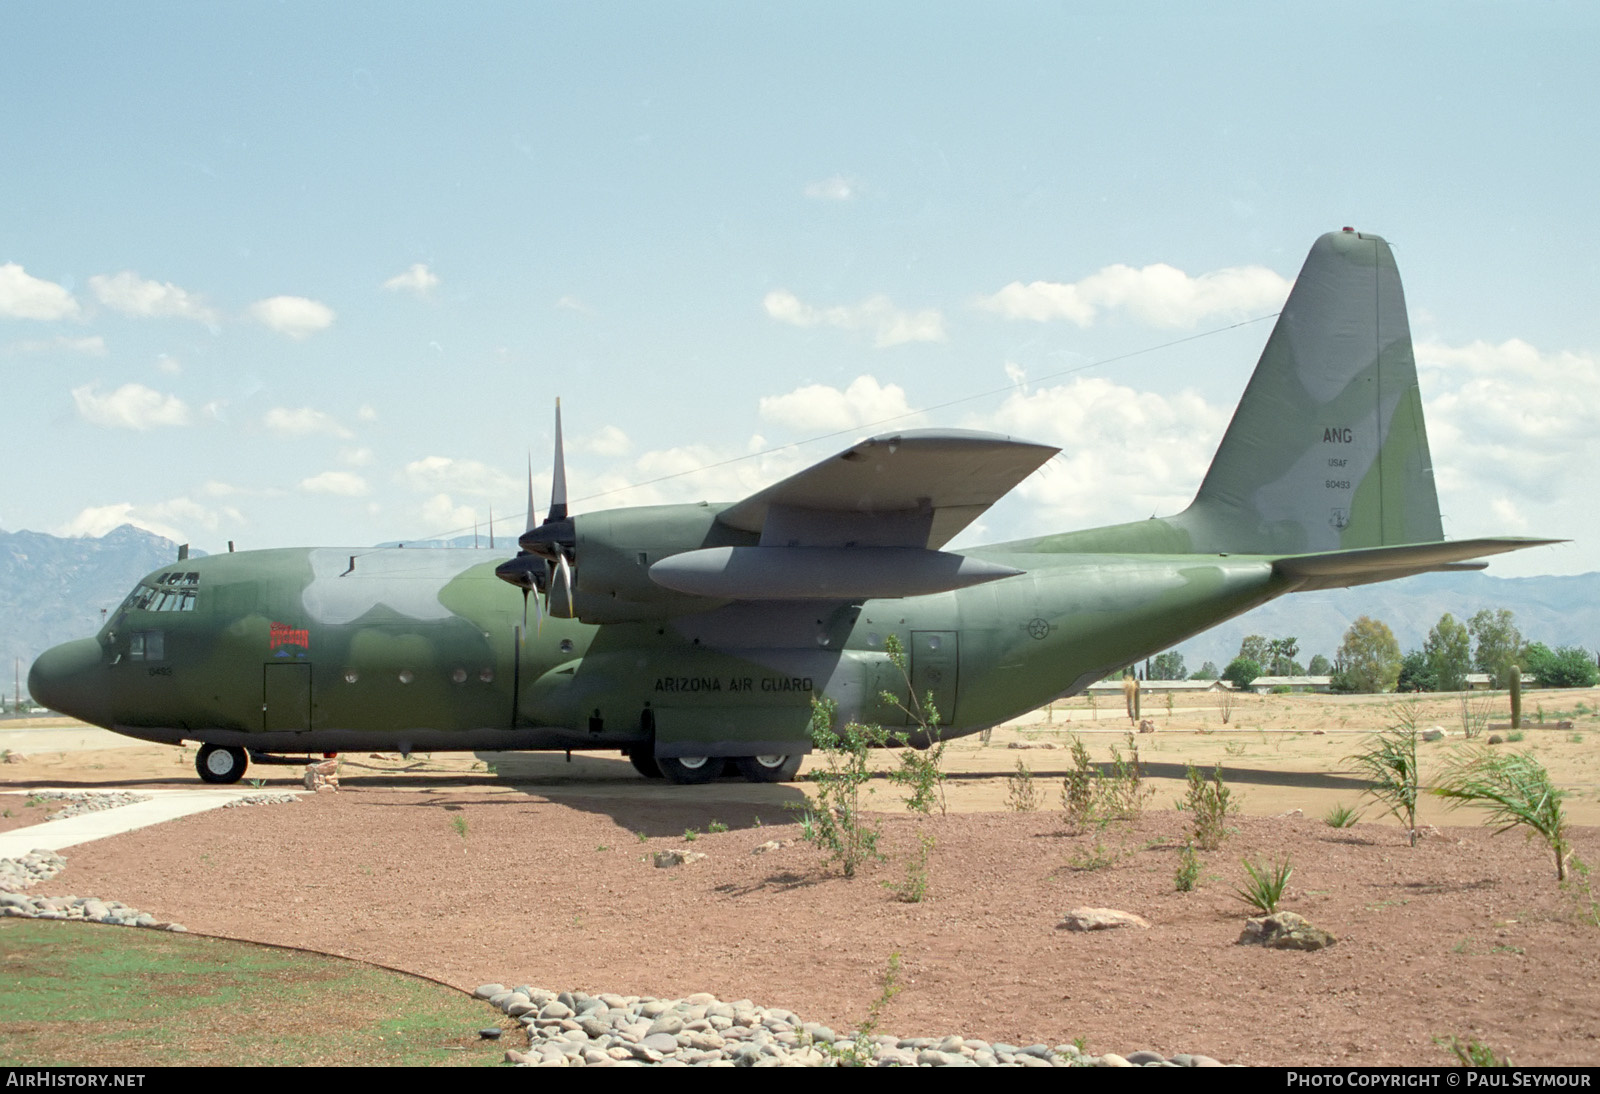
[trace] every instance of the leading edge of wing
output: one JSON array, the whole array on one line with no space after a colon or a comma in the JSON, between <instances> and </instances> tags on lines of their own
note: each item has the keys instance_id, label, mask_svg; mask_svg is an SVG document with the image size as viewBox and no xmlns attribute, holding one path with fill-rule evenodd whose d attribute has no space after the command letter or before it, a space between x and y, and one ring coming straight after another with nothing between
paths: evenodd
<instances>
[{"instance_id":1,"label":"leading edge of wing","mask_svg":"<svg viewBox=\"0 0 1600 1094\"><path fill-rule=\"evenodd\" d=\"M1532 547L1569 542L1565 540L1522 537L1485 538L1364 548L1282 557L1273 562L1275 573L1300 583L1299 591L1338 588L1387 580L1428 572L1483 568L1484 564L1472 565L1471 561L1486 556Z\"/></svg>"},{"instance_id":2,"label":"leading edge of wing","mask_svg":"<svg viewBox=\"0 0 1600 1094\"><path fill-rule=\"evenodd\" d=\"M761 534L764 546L838 546L848 543L939 548L1058 452L1058 448L985 432L961 430L916 430L870 437L725 509L717 519L729 527Z\"/></svg>"}]
</instances>

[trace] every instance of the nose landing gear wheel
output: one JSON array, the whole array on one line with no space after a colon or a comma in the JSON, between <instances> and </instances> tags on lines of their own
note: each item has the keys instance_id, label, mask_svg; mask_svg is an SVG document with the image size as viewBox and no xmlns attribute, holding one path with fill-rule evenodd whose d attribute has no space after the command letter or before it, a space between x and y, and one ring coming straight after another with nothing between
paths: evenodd
<instances>
[{"instance_id":1,"label":"nose landing gear wheel","mask_svg":"<svg viewBox=\"0 0 1600 1094\"><path fill-rule=\"evenodd\" d=\"M736 758L736 762L739 773L748 781L754 783L771 783L792 781L797 773L803 757L797 755L766 755Z\"/></svg>"},{"instance_id":2,"label":"nose landing gear wheel","mask_svg":"<svg viewBox=\"0 0 1600 1094\"><path fill-rule=\"evenodd\" d=\"M709 782L717 778L723 773L725 762L721 757L655 757L663 776L669 781L681 785L701 784Z\"/></svg>"},{"instance_id":3,"label":"nose landing gear wheel","mask_svg":"<svg viewBox=\"0 0 1600 1094\"><path fill-rule=\"evenodd\" d=\"M197 773L204 782L214 784L236 784L243 776L248 764L246 753L242 748L206 744L202 746L197 755L196 762Z\"/></svg>"}]
</instances>

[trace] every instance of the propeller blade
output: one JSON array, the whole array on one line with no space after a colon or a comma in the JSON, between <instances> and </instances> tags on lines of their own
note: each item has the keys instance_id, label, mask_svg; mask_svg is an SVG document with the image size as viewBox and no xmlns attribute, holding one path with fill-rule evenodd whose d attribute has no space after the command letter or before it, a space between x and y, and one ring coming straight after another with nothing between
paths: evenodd
<instances>
[{"instance_id":1,"label":"propeller blade","mask_svg":"<svg viewBox=\"0 0 1600 1094\"><path fill-rule=\"evenodd\" d=\"M538 520L534 497L534 488L531 464L531 452L528 458L528 495L527 518L525 533L533 531L538 526Z\"/></svg>"},{"instance_id":2,"label":"propeller blade","mask_svg":"<svg viewBox=\"0 0 1600 1094\"><path fill-rule=\"evenodd\" d=\"M551 576L546 595L546 605L552 617L575 618L573 594L573 570L564 553L558 553L554 561L555 573ZM556 590L556 577L559 576L563 600L559 606L559 611L553 600Z\"/></svg>"},{"instance_id":3,"label":"propeller blade","mask_svg":"<svg viewBox=\"0 0 1600 1094\"><path fill-rule=\"evenodd\" d=\"M567 488L564 464L564 450L561 423L560 401L557 397L555 413L555 443L552 482L551 504L546 519L546 523L565 520L568 514L567 505Z\"/></svg>"}]
</instances>

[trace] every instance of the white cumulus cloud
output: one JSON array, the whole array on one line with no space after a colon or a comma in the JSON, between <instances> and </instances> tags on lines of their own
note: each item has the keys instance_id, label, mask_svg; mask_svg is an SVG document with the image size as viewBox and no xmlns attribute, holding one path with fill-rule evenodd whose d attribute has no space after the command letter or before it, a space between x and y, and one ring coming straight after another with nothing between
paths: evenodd
<instances>
[{"instance_id":1,"label":"white cumulus cloud","mask_svg":"<svg viewBox=\"0 0 1600 1094\"><path fill-rule=\"evenodd\" d=\"M864 374L852 381L844 390L821 384L808 385L782 395L760 398L758 412L763 420L800 432L834 432L864 426L907 415L911 412L903 388L893 384L883 385L874 377Z\"/></svg>"},{"instance_id":2,"label":"white cumulus cloud","mask_svg":"<svg viewBox=\"0 0 1600 1094\"><path fill-rule=\"evenodd\" d=\"M1576 469L1590 467L1600 455L1600 360L1592 354L1567 351L1543 352L1527 342L1515 339L1497 345L1479 341L1460 346L1424 341L1415 345L1436 479L1442 494L1464 489L1510 491L1529 501L1550 503L1562 498L1575 507L1588 508ZM1460 511L1468 506L1464 499L1445 508Z\"/></svg>"},{"instance_id":3,"label":"white cumulus cloud","mask_svg":"<svg viewBox=\"0 0 1600 1094\"><path fill-rule=\"evenodd\" d=\"M143 430L164 426L188 425L192 418L191 410L182 400L173 395L161 393L137 383L128 383L112 392L101 394L98 382L72 389L72 395L78 412L87 422L104 427Z\"/></svg>"},{"instance_id":4,"label":"white cumulus cloud","mask_svg":"<svg viewBox=\"0 0 1600 1094\"><path fill-rule=\"evenodd\" d=\"M805 196L813 199L842 202L852 200L857 194L857 189L852 181L843 175L836 174L827 178L810 183L804 189Z\"/></svg>"},{"instance_id":5,"label":"white cumulus cloud","mask_svg":"<svg viewBox=\"0 0 1600 1094\"><path fill-rule=\"evenodd\" d=\"M219 318L216 312L191 293L173 284L144 279L132 271L123 271L113 275L94 275L89 280L89 286L101 303L124 315L141 318L183 318L214 325Z\"/></svg>"},{"instance_id":6,"label":"white cumulus cloud","mask_svg":"<svg viewBox=\"0 0 1600 1094\"><path fill-rule=\"evenodd\" d=\"M271 329L290 338L301 340L332 325L335 319L335 311L320 302L303 297L283 295L258 301L250 306L249 313L252 318Z\"/></svg>"},{"instance_id":7,"label":"white cumulus cloud","mask_svg":"<svg viewBox=\"0 0 1600 1094\"><path fill-rule=\"evenodd\" d=\"M25 354L41 354L62 353L81 354L91 356L105 356L107 349L104 339L100 336L71 337L67 336L59 336L51 339L29 340L12 343L5 347L6 353Z\"/></svg>"},{"instance_id":8,"label":"white cumulus cloud","mask_svg":"<svg viewBox=\"0 0 1600 1094\"><path fill-rule=\"evenodd\" d=\"M369 492L368 484L361 476L348 472L331 470L302 480L299 485L302 490L312 493L321 493L347 497L362 496Z\"/></svg>"},{"instance_id":9,"label":"white cumulus cloud","mask_svg":"<svg viewBox=\"0 0 1600 1094\"><path fill-rule=\"evenodd\" d=\"M1105 378L1080 376L1065 384L1012 394L993 412L966 422L968 426L1060 446L1063 452L1018 488L1018 494L1044 513L1035 516L1038 526L1052 531L1137 520L1154 514L1169 515L1185 508L1199 486L1232 412L1231 406L1213 406L1191 390L1167 394L1138 391Z\"/></svg>"},{"instance_id":10,"label":"white cumulus cloud","mask_svg":"<svg viewBox=\"0 0 1600 1094\"><path fill-rule=\"evenodd\" d=\"M1013 282L994 294L978 299L978 306L1008 318L1041 321L1064 319L1084 328L1091 325L1101 311L1122 311L1151 326L1163 328L1189 327L1209 317L1275 310L1283 304L1292 283L1270 269L1255 266L1223 269L1193 277L1167 264L1158 264L1137 268L1119 264L1106 267L1075 283Z\"/></svg>"},{"instance_id":11,"label":"white cumulus cloud","mask_svg":"<svg viewBox=\"0 0 1600 1094\"><path fill-rule=\"evenodd\" d=\"M426 528L433 532L444 534L453 534L472 527L478 523L477 511L470 506L455 506L448 494L440 493L427 499L420 507L420 514Z\"/></svg>"},{"instance_id":12,"label":"white cumulus cloud","mask_svg":"<svg viewBox=\"0 0 1600 1094\"><path fill-rule=\"evenodd\" d=\"M616 457L626 455L631 446L630 440L624 431L613 425L606 425L595 431L588 431L572 447L576 450L583 451L606 457Z\"/></svg>"},{"instance_id":13,"label":"white cumulus cloud","mask_svg":"<svg viewBox=\"0 0 1600 1094\"><path fill-rule=\"evenodd\" d=\"M277 407L269 410L263 419L263 424L272 431L288 435L324 434L347 439L353 434L331 415L310 407L290 408Z\"/></svg>"},{"instance_id":14,"label":"white cumulus cloud","mask_svg":"<svg viewBox=\"0 0 1600 1094\"><path fill-rule=\"evenodd\" d=\"M887 296L880 294L870 296L857 304L820 308L806 304L788 290L774 290L764 297L763 306L768 316L779 322L801 327L826 326L849 330L870 330L876 346L882 348L912 342L943 342L946 337L942 314L936 309L908 311L897 308Z\"/></svg>"},{"instance_id":15,"label":"white cumulus cloud","mask_svg":"<svg viewBox=\"0 0 1600 1094\"><path fill-rule=\"evenodd\" d=\"M440 278L423 263L415 263L402 273L383 281L382 288L392 292L408 292L419 297L426 297L440 282Z\"/></svg>"},{"instance_id":16,"label":"white cumulus cloud","mask_svg":"<svg viewBox=\"0 0 1600 1094\"><path fill-rule=\"evenodd\" d=\"M179 497L156 503L142 504L124 502L86 508L54 531L59 536L99 537L127 523L180 543L189 541L192 533L199 530L216 531L225 522L243 524L243 515L231 507L217 510L200 504L187 497Z\"/></svg>"},{"instance_id":17,"label":"white cumulus cloud","mask_svg":"<svg viewBox=\"0 0 1600 1094\"><path fill-rule=\"evenodd\" d=\"M408 463L399 475L404 483L420 492L453 493L492 497L525 495L526 485L498 470L478 461L437 456L432 456Z\"/></svg>"},{"instance_id":18,"label":"white cumulus cloud","mask_svg":"<svg viewBox=\"0 0 1600 1094\"><path fill-rule=\"evenodd\" d=\"M60 285L28 275L20 264L13 263L0 264L0 316L25 319L54 320L74 317L80 313L80 305L69 291Z\"/></svg>"}]
</instances>

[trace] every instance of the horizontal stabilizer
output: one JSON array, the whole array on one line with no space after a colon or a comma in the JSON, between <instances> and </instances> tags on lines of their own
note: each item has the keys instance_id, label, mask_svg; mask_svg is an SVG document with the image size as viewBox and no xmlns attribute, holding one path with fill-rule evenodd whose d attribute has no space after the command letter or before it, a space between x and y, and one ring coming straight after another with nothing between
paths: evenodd
<instances>
[{"instance_id":1,"label":"horizontal stabilizer","mask_svg":"<svg viewBox=\"0 0 1600 1094\"><path fill-rule=\"evenodd\" d=\"M1273 570L1281 576L1299 581L1300 591L1349 587L1428 572L1483 568L1483 564L1471 564L1469 560L1525 548L1565 542L1560 540L1515 537L1498 537L1355 549L1293 556L1276 560Z\"/></svg>"},{"instance_id":2,"label":"horizontal stabilizer","mask_svg":"<svg viewBox=\"0 0 1600 1094\"><path fill-rule=\"evenodd\" d=\"M652 565L648 572L655 583L678 592L721 599L748 600L844 599L895 598L933 594L1018 575L1024 571L972 558L938 551L904 547L755 547L710 548L675 554Z\"/></svg>"}]
</instances>

